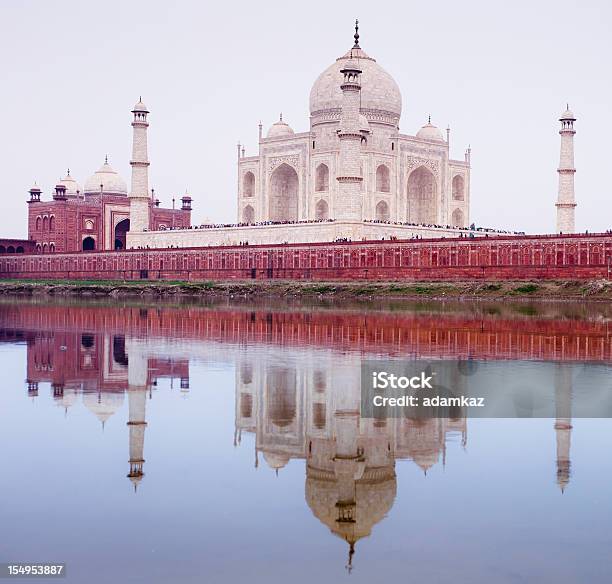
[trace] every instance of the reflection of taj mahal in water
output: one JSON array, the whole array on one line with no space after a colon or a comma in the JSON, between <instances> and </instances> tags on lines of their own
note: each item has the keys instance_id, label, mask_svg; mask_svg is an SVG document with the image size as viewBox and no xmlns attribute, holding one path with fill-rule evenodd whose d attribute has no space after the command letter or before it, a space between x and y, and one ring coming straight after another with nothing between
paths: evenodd
<instances>
[{"instance_id":1,"label":"reflection of taj mahal in water","mask_svg":"<svg viewBox=\"0 0 612 584\"><path fill-rule=\"evenodd\" d=\"M457 441L467 447L467 421L461 411L452 412L450 418L421 420L401 419L362 419L359 413L360 389L360 355L346 355L340 365L329 357L329 353L312 348L297 358L296 349L250 353L232 344L221 345L204 341L201 346L190 345L192 352L216 359L228 359L235 367L235 445L239 446L245 433L254 434L256 467L262 462L277 473L292 459L304 459L306 467L305 499L314 515L336 535L349 543L349 566L356 541L371 534L373 527L390 512L397 494L396 460L410 460L426 473L434 465L446 463L447 441ZM28 346L27 363L28 395L38 397L41 383L49 383L54 400L69 415L70 410L80 402L103 424L122 409L127 395L128 406L129 478L135 489L144 476L145 457L146 403L160 378L170 378L185 394L189 389L189 360L181 356L184 352L160 354L159 346L145 339L109 333L44 330L1 330L3 341L25 340ZM559 415L555 424L557 443L557 481L562 491L568 485L570 475L571 395L571 370L558 364L554 379Z\"/></svg>"}]
</instances>

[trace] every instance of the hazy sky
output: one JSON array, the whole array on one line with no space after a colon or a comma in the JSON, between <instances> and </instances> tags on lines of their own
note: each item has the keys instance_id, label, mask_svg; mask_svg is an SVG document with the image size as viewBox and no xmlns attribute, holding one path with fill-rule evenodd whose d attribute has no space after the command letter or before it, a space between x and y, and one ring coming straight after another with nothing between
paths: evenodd
<instances>
[{"instance_id":1,"label":"hazy sky","mask_svg":"<svg viewBox=\"0 0 612 584\"><path fill-rule=\"evenodd\" d=\"M339 2L133 2L0 1L0 167L4 181L0 236L26 236L26 192L36 179L46 199L68 166L81 185L103 163L104 155L130 185L131 109L140 94L150 110L149 150L151 184L164 204L188 190L194 199L194 224L206 219L232 221L236 218L236 142L244 142L249 156L256 153L258 120L267 129L281 111L296 132L308 130L308 93L318 74L351 46L354 17L361 19L361 46L395 78L404 97L400 131L413 135L431 113L433 123L443 128L450 124L452 157L461 159L466 145L472 146L472 218L477 224L538 232L554 230L559 140L557 120L567 100L577 116L576 155L577 228L595 231L611 228L610 136L612 128L611 9L609 1L535 1Z\"/></svg>"}]
</instances>

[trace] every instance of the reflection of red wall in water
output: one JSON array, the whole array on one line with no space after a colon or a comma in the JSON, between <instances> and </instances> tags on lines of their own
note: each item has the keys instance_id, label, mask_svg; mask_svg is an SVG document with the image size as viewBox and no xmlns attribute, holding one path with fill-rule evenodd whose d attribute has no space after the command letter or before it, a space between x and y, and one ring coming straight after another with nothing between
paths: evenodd
<instances>
[{"instance_id":1,"label":"reflection of red wall in water","mask_svg":"<svg viewBox=\"0 0 612 584\"><path fill-rule=\"evenodd\" d=\"M508 359L579 360L612 361L612 337L604 320L583 320L559 317L450 313L367 312L367 317L356 311L327 309L318 311L297 310L285 311L190 307L166 307L162 305L155 308L95 306L75 306L20 304L0 307L0 329L28 330L41 337L52 332L57 339L65 338L64 345L74 345L73 354L81 354L81 335L101 331L108 335L121 335L141 337L172 337L201 340L294 346L305 345L371 353L380 351L392 355L413 355L440 357L463 357ZM54 353L56 359L66 358Z\"/></svg>"},{"instance_id":2,"label":"reflection of red wall in water","mask_svg":"<svg viewBox=\"0 0 612 584\"><path fill-rule=\"evenodd\" d=\"M125 349L125 336L99 333L43 330L37 328L28 330L27 371L27 382L51 382L54 386L82 388L84 390L122 391L128 388L128 366L129 356ZM189 361L148 358L147 386L159 379L167 377L189 379Z\"/></svg>"}]
</instances>

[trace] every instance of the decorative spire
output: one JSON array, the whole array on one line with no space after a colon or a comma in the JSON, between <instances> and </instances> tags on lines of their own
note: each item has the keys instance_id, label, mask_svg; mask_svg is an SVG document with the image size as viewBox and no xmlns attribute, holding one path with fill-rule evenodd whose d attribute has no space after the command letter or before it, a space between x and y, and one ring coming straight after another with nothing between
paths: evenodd
<instances>
[{"instance_id":1,"label":"decorative spire","mask_svg":"<svg viewBox=\"0 0 612 584\"><path fill-rule=\"evenodd\" d=\"M108 164L108 155L105 155L105 164Z\"/></svg>"},{"instance_id":2,"label":"decorative spire","mask_svg":"<svg viewBox=\"0 0 612 584\"><path fill-rule=\"evenodd\" d=\"M359 41L359 22L356 18L355 25L354 44L353 48L360 48Z\"/></svg>"},{"instance_id":3,"label":"decorative spire","mask_svg":"<svg viewBox=\"0 0 612 584\"><path fill-rule=\"evenodd\" d=\"M279 121L282 122L283 120L283 115L281 111L280 114Z\"/></svg>"},{"instance_id":4,"label":"decorative spire","mask_svg":"<svg viewBox=\"0 0 612 584\"><path fill-rule=\"evenodd\" d=\"M70 170L68 167L67 172L67 176L70 176Z\"/></svg>"},{"instance_id":5,"label":"decorative spire","mask_svg":"<svg viewBox=\"0 0 612 584\"><path fill-rule=\"evenodd\" d=\"M348 561L345 567L346 567L347 571L349 574L352 572L353 566L352 562L355 551L355 547L354 542L349 542L349 548Z\"/></svg>"},{"instance_id":6,"label":"decorative spire","mask_svg":"<svg viewBox=\"0 0 612 584\"><path fill-rule=\"evenodd\" d=\"M431 115L429 115L428 118L428 123L431 124Z\"/></svg>"}]
</instances>

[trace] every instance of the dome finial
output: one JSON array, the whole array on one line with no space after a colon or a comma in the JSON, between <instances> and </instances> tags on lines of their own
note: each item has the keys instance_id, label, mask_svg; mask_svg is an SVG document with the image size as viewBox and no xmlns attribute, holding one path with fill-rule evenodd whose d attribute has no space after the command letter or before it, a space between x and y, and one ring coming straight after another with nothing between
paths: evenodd
<instances>
[{"instance_id":1,"label":"dome finial","mask_svg":"<svg viewBox=\"0 0 612 584\"><path fill-rule=\"evenodd\" d=\"M282 112L280 112L279 121L283 122L281 121L283 121L283 116Z\"/></svg>"},{"instance_id":2,"label":"dome finial","mask_svg":"<svg viewBox=\"0 0 612 584\"><path fill-rule=\"evenodd\" d=\"M353 48L360 48L359 41L359 22L357 18L355 21L355 25L354 44Z\"/></svg>"},{"instance_id":3,"label":"dome finial","mask_svg":"<svg viewBox=\"0 0 612 584\"><path fill-rule=\"evenodd\" d=\"M105 155L105 164L108 164L108 155Z\"/></svg>"},{"instance_id":4,"label":"dome finial","mask_svg":"<svg viewBox=\"0 0 612 584\"><path fill-rule=\"evenodd\" d=\"M354 542L348 542L349 544L349 548L348 561L345 567L346 567L347 571L350 574L352 571L353 567L352 560L353 562L353 557L355 553L355 546Z\"/></svg>"},{"instance_id":5,"label":"dome finial","mask_svg":"<svg viewBox=\"0 0 612 584\"><path fill-rule=\"evenodd\" d=\"M428 123L431 124L431 115L429 115L428 118Z\"/></svg>"}]
</instances>

